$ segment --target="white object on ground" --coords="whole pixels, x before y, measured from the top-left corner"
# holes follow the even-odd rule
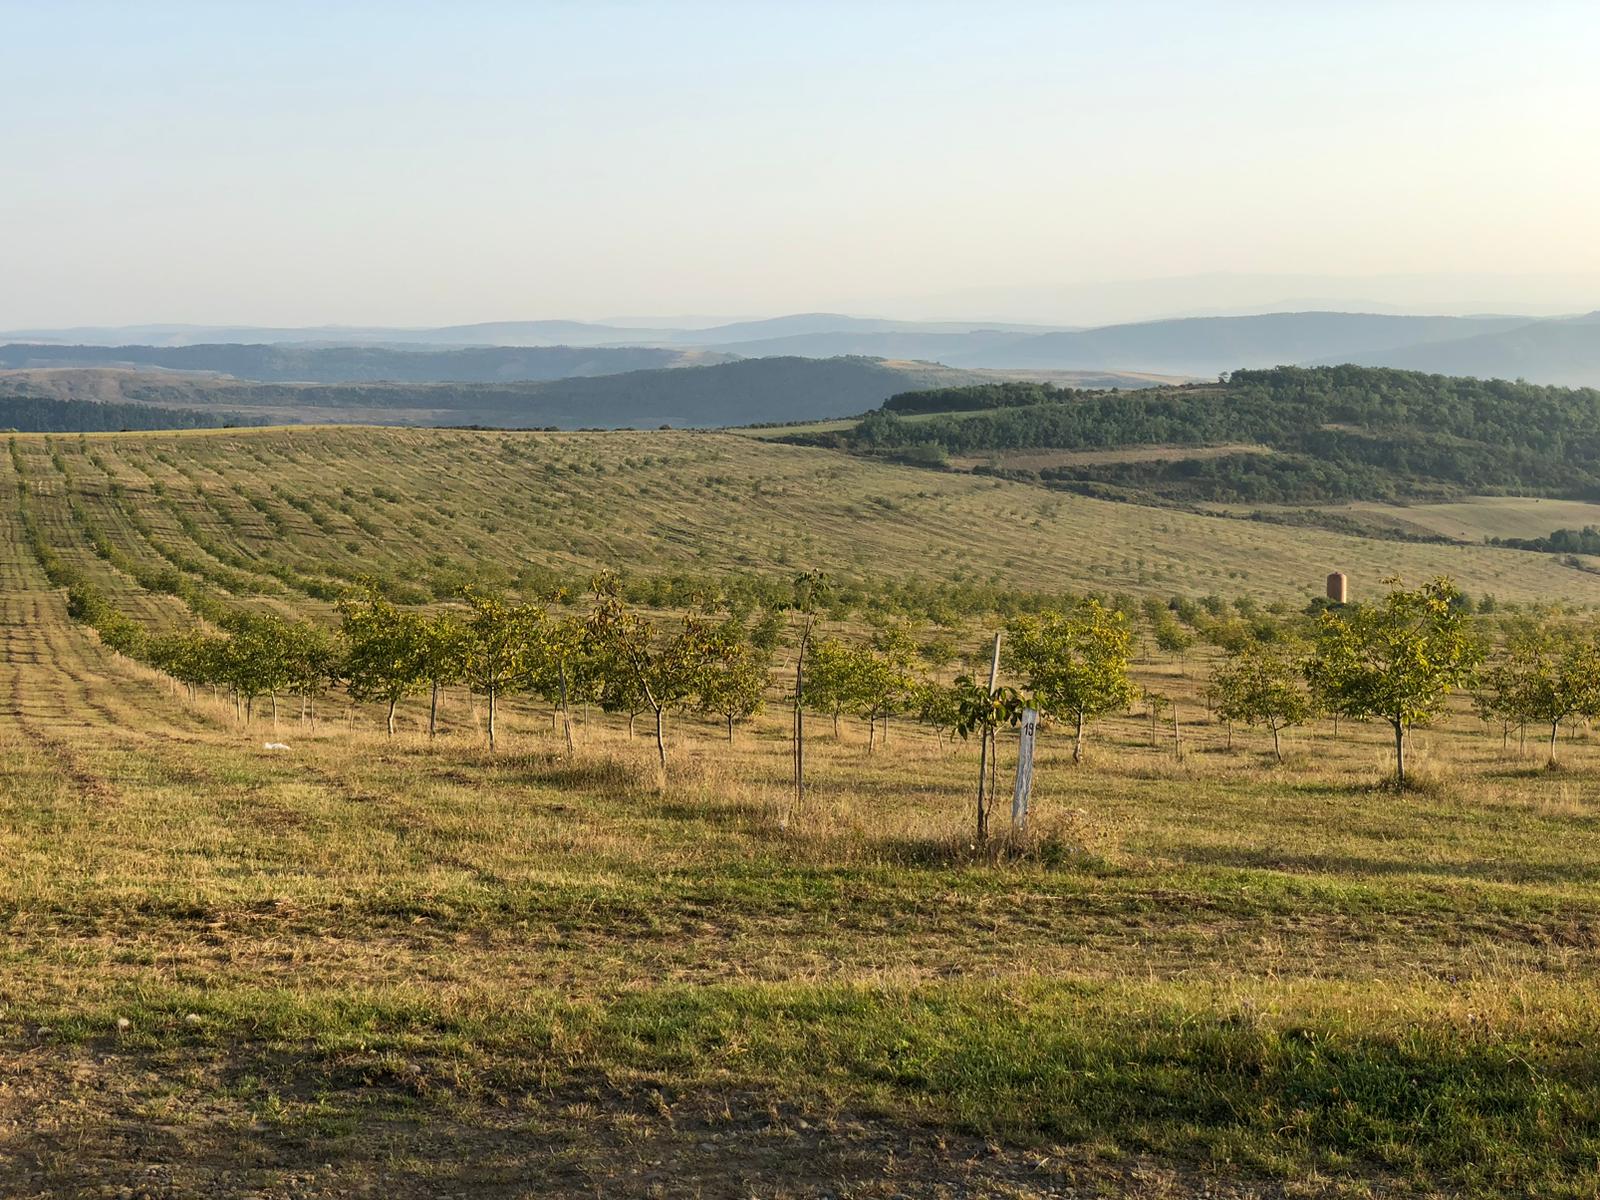
[[[279,742],[266,742],[263,748],[270,751],[286,751],[290,749],[289,745]]]
[[[1038,712],[1033,708],[1023,710],[1019,732],[1018,758],[1012,810],[1013,825],[1019,833],[1025,828],[1033,778],[1033,763],[1038,717]]]

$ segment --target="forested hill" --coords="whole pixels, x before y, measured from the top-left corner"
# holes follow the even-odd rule
[[[1256,502],[1391,498],[1494,491],[1600,498],[1600,392],[1349,366],[1236,371],[1222,383],[1119,392],[1086,393],[1034,384],[1006,384],[894,397],[850,430],[808,440],[935,464],[951,458],[975,459],[991,470],[1094,491],[1181,499]],[[1169,453],[1172,447],[1219,447],[1222,451],[1201,456]],[[1149,448],[1149,455],[1081,453]],[[1055,462],[1041,463],[1040,451],[1062,451]],[[1007,465],[1020,452],[1029,452],[1026,465]]]
[[[91,432],[204,428],[262,423],[242,415],[225,411],[201,411],[190,409],[177,409],[134,403],[111,403],[88,400],[64,400],[39,396],[0,394],[0,432]]]

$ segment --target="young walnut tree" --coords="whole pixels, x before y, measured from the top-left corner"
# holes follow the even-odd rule
[[[1216,673],[1217,711],[1228,722],[1239,721],[1251,726],[1265,725],[1272,733],[1274,754],[1279,762],[1283,761],[1280,736],[1283,729],[1303,724],[1313,713],[1313,704],[1306,688],[1303,665],[1289,647],[1281,644],[1249,642],[1236,651]]]
[[[1441,576],[1409,591],[1391,579],[1392,591],[1378,604],[1352,606],[1322,613],[1312,656],[1304,669],[1313,694],[1323,709],[1354,719],[1381,718],[1390,724],[1394,736],[1397,784],[1406,783],[1406,751],[1408,730],[1433,718],[1451,693],[1472,683],[1482,652],[1471,632],[1471,619],[1459,601],[1460,594],[1452,582]]]
[[[1081,763],[1086,722],[1091,718],[1129,708],[1138,694],[1128,674],[1134,639],[1126,616],[1091,599],[1071,612],[1021,616],[1010,623],[1007,643],[1013,665],[1023,673],[1039,710],[1075,724],[1074,763]]]
[[[1550,727],[1548,761],[1555,765],[1560,723],[1576,716],[1600,716],[1600,637],[1580,625],[1556,620],[1532,618],[1515,623],[1508,632],[1504,652],[1486,674],[1487,691],[1477,699],[1480,715],[1520,725],[1535,723]]]

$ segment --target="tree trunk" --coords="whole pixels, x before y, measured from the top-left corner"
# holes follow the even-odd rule
[[[496,748],[497,689],[492,683],[487,691],[488,709],[488,733],[489,747],[493,752]]]
[[[990,734],[991,743],[989,791],[989,803],[991,808],[998,795],[997,775],[998,771],[998,728]]]
[[[988,729],[984,728],[981,735],[980,748],[980,765],[976,815],[977,839],[980,843],[987,839],[987,818],[986,789],[987,785],[990,733]]]
[[[630,712],[628,718],[628,737],[630,741],[634,739],[635,735],[636,716],[637,712]]]
[[[658,706],[655,710],[655,735],[659,764],[664,772],[666,767],[666,759],[663,724],[664,714],[663,708]]]
[[[990,749],[994,739],[992,728],[986,723],[984,727],[980,755],[980,766],[977,811],[977,839],[980,843],[986,840],[988,828],[988,808],[985,795],[986,783],[990,774],[989,763],[992,753],[997,755],[997,747]],[[998,631],[994,637],[987,691],[987,695],[992,699],[997,687],[1002,635]]]
[[[1073,754],[1073,764],[1081,764],[1084,739],[1085,713],[1079,709],[1076,719],[1076,733]]]
[[[1549,748],[1549,764],[1554,765],[1556,761],[1556,756],[1558,740],[1559,724],[1559,719],[1552,721]]]
[[[731,714],[727,716],[727,733],[728,743],[732,744],[734,740],[734,719]]]
[[[803,663],[810,627],[809,622],[799,641],[795,670],[795,681],[794,704],[792,716],[793,746],[794,796],[796,815],[803,805],[804,793],[804,721],[803,698]]]
[[[567,680],[565,662],[560,667],[559,677],[560,681],[560,708],[567,752],[569,758],[573,753],[574,747],[570,713],[568,709]]]
[[[397,705],[397,697],[391,696],[388,704],[386,724],[387,734],[391,739],[394,735],[395,729],[395,713]]]
[[[1278,726],[1275,724],[1271,726],[1271,731],[1273,736],[1274,750],[1277,761],[1281,764],[1283,760],[1280,743],[1280,731]]]
[[[1393,721],[1397,761],[1397,783],[1403,786],[1406,781],[1405,750],[1405,729],[1403,721]]]
[[[245,724],[248,728],[253,719],[253,701],[254,697],[246,697],[245,704]]]
[[[872,754],[875,748],[876,722],[876,717],[869,713],[869,737],[868,754]]]
[[[439,693],[439,683],[435,679],[431,684],[428,731],[428,736],[431,741],[435,737],[437,729],[437,716]]]

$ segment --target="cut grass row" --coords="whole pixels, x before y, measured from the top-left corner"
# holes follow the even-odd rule
[[[69,460],[93,453],[116,477],[122,494],[99,497],[93,490],[109,486],[102,470],[80,469],[84,504],[182,512],[209,543],[257,564],[262,573],[302,572],[312,579],[383,573],[427,587],[435,580],[487,574],[509,584],[527,570],[579,577],[601,566],[640,572],[784,573],[816,565],[843,579],[920,578],[931,582],[1020,588],[1248,594],[1263,598],[1305,598],[1331,568],[1346,569],[1360,593],[1388,575],[1453,574],[1468,592],[1510,599],[1600,599],[1600,579],[1562,566],[1555,558],[1489,548],[1411,545],[1062,496],[1019,485],[863,461],[731,435],[674,433],[516,434],[347,429],[254,431],[200,437],[91,437],[54,443]],[[17,439],[36,476],[45,465],[42,438]],[[179,529],[164,532],[176,542],[192,536]]]

